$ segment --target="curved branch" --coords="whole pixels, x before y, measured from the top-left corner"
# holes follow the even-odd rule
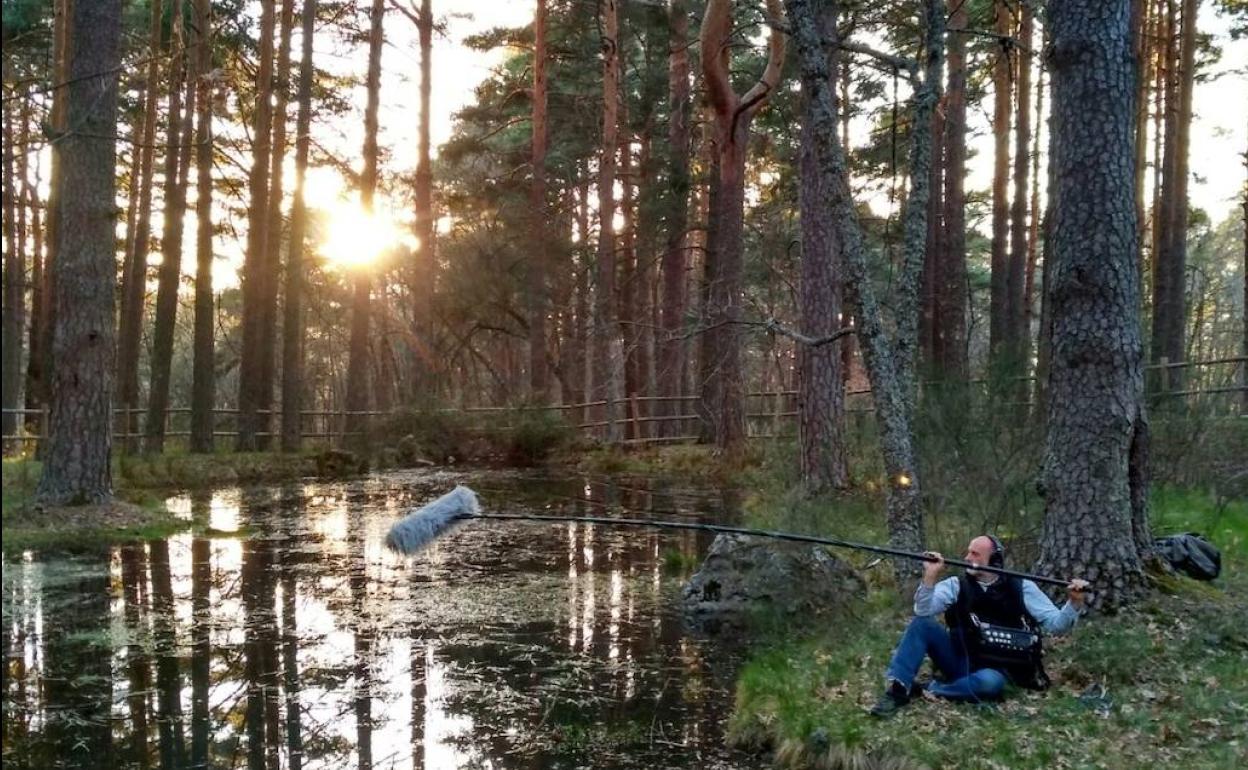
[[[737,110],[738,115],[748,120],[762,105],[768,96],[779,84],[784,57],[785,45],[785,35],[781,28],[782,12],[779,0],[767,0],[766,6],[771,28],[768,43],[768,60],[764,71],[760,79],[741,99],[741,105]]]
[[[729,74],[731,19],[731,0],[708,0],[699,34],[702,57],[702,65],[709,101],[716,114],[729,115],[733,113],[738,102],[738,97],[732,89]]]

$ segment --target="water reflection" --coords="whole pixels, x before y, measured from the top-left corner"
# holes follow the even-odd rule
[[[730,711],[733,653],[685,631],[675,607],[682,576],[664,564],[687,565],[710,544],[706,533],[633,530],[572,522],[558,525],[477,522],[454,532],[412,561],[382,550],[383,535],[398,514],[463,480],[478,489],[488,509],[588,515],[668,515],[725,520],[735,515],[738,502],[717,492],[614,485],[595,478],[555,480],[501,473],[460,478],[431,473],[386,475],[348,484],[318,484],[191,494],[172,503],[210,526],[204,533],[71,558],[4,558],[4,758],[6,767],[133,767],[364,768],[731,767],[751,764],[722,748],[722,721]]]

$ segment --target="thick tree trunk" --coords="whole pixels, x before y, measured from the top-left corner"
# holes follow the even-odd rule
[[[618,147],[618,122],[620,66],[618,47],[618,9],[616,0],[603,0],[601,7],[603,31],[601,43],[604,64],[603,89],[603,127],[597,187],[599,228],[593,321],[590,401],[606,403],[594,407],[592,422],[606,422],[606,429],[602,432],[609,443],[618,440],[614,399],[616,393],[613,348],[618,347],[614,307],[616,266],[614,233],[616,158]]]
[[[1165,233],[1166,252],[1161,261],[1167,271],[1166,284],[1169,290],[1169,310],[1164,337],[1164,355],[1172,362],[1185,361],[1185,328],[1187,319],[1186,282],[1188,211],[1189,152],[1195,68],[1196,28],[1199,0],[1183,0],[1178,83],[1178,111],[1177,115],[1172,190]],[[1183,388],[1184,370],[1177,368],[1165,371],[1166,388],[1178,390]]]
[[[547,359],[546,304],[547,240],[545,222],[548,215],[546,201],[547,99],[546,0],[537,0],[534,21],[535,36],[531,158],[532,174],[530,189],[531,243],[528,262],[527,280],[529,356],[529,398],[536,403],[544,403],[548,398],[549,367]]]
[[[173,341],[180,280],[186,192],[181,180],[181,159],[188,151],[182,141],[183,130],[182,101],[185,76],[185,49],[183,33],[183,0],[174,0],[172,7],[168,121],[166,134],[164,224],[161,242],[162,261],[158,273],[158,284],[149,385],[148,403],[144,427],[144,452],[159,453],[163,448],[173,349]]]
[[[941,284],[938,288],[941,317],[938,325],[939,345],[942,355],[938,371],[939,376],[961,381],[967,377],[967,349],[966,328],[967,282],[965,228],[966,96],[966,33],[952,33],[949,39],[948,68],[948,87],[945,112],[944,189]],[[968,25],[967,9],[963,0],[948,0],[951,13],[948,25],[954,29],[965,29]]]
[[[300,450],[302,437],[303,349],[304,332],[302,315],[303,263],[307,217],[304,189],[310,146],[311,93],[314,71],[313,44],[317,4],[316,0],[304,0],[301,19],[302,56],[298,84],[298,111],[296,125],[295,189],[291,212],[290,234],[285,274],[283,319],[281,449],[287,453]]]
[[[799,199],[802,240],[801,277],[799,298],[800,332],[813,339],[825,337],[838,330],[842,319],[841,300],[842,271],[837,257],[840,251],[833,224],[824,208],[829,195],[813,136],[815,118],[811,95],[807,90],[803,96],[804,107],[800,142]],[[798,344],[798,422],[801,481],[809,492],[818,493],[846,487],[849,481],[845,442],[844,386],[841,369],[840,344],[815,346]],[[838,11],[836,3],[822,3],[820,26],[823,36],[834,35]],[[837,72],[834,59],[830,64],[830,71]]]
[[[215,362],[215,324],[212,276],[214,235],[212,218],[213,180],[212,84],[207,75],[211,71],[213,38],[211,28],[213,21],[211,0],[195,0],[196,52],[197,124],[195,142],[197,182],[196,214],[197,220],[193,358],[192,375],[190,451],[200,453],[210,453],[214,450]]]
[[[1094,0],[1068,0],[1047,7],[1054,92],[1051,148],[1055,170],[1050,297],[1052,341],[1045,455],[1038,484],[1046,507],[1038,570],[1042,574],[1089,579],[1094,585],[1091,604],[1107,609],[1126,603],[1144,587],[1139,529],[1136,508],[1145,495],[1146,474],[1131,462],[1146,450],[1147,426],[1143,412],[1143,352],[1139,326],[1140,289],[1135,257],[1139,234],[1134,202],[1133,133],[1135,86],[1130,41],[1128,0],[1108,4]]]
[[[367,446],[368,420],[362,413],[369,409],[369,388],[368,367],[371,279],[366,266],[356,273],[351,323],[347,381],[346,410],[349,414],[348,423],[354,436],[350,444],[358,450]],[[378,170],[378,113],[382,47],[384,42],[383,23],[385,8],[385,0],[373,0],[370,15],[371,21],[369,43],[364,145],[363,149],[364,167],[361,177],[361,205],[368,214],[372,214]]]
[[[274,56],[275,0],[261,0],[261,14],[256,102],[252,136],[252,166],[249,174],[248,189],[249,196],[247,244],[242,277],[243,312],[242,317],[242,347],[239,370],[238,420],[237,451],[252,451],[258,448],[258,434],[263,424],[258,412],[264,402],[261,386],[261,350],[263,311],[263,292],[265,279],[268,213],[268,173],[270,162],[270,138],[272,123],[272,108],[271,103]]]
[[[287,147],[287,118],[293,21],[293,0],[283,0],[278,19],[279,39],[277,57],[270,168],[267,193],[268,219],[265,230],[266,238],[263,295],[261,299],[259,383],[257,390],[261,398],[259,409],[263,414],[258,420],[263,429],[257,437],[257,447],[264,451],[270,447],[274,424],[274,392],[277,326],[277,302],[281,271],[281,251],[283,227],[284,165]]]
[[[919,477],[911,430],[911,403],[899,375],[896,349],[889,340],[883,324],[882,313],[868,276],[865,239],[850,192],[845,154],[837,135],[836,114],[823,41],[809,0],[786,0],[790,25],[798,48],[802,83],[810,96],[812,133],[829,192],[829,202],[845,262],[847,299],[855,311],[862,350],[871,379],[885,469],[889,479],[886,502],[890,542],[896,547],[914,550],[924,546]],[[916,94],[916,114],[912,153],[915,182],[907,208],[915,220],[907,223],[907,272],[912,274],[905,282],[912,306],[908,319],[898,326],[911,335],[917,334],[918,277],[921,270],[927,205],[925,185],[920,182],[928,178],[931,134],[928,127],[939,93],[939,76],[943,53],[945,18],[942,0],[931,0],[926,7],[925,81]],[[915,574],[915,563],[901,560],[895,566],[903,574]]]
[[[662,417],[683,414],[683,402],[673,400],[683,392],[681,386],[686,346],[682,334],[686,304],[688,217],[690,183],[690,70],[688,51],[688,9],[684,0],[673,0],[669,12],[669,77],[668,184],[671,203],[668,211],[665,248],[661,263],[660,333],[657,356],[656,395],[667,400],[658,402],[659,413]],[[679,421],[666,420],[658,423],[660,436],[673,437],[681,434]]]
[[[994,107],[992,127],[994,141],[991,228],[990,359],[994,364],[999,365],[1012,358],[1011,342],[1012,332],[1010,321],[1014,308],[1010,303],[1008,239],[1009,231],[1009,199],[1008,194],[1010,118],[1011,106],[1011,49],[999,47],[993,51],[993,79]],[[994,0],[995,30],[997,35],[1010,36],[1011,11],[1004,0]]]
[[[79,129],[59,140],[64,162],[60,183],[75,193],[63,199],[54,297],[56,326],[52,337],[50,390],[50,420],[47,450],[36,496],[44,504],[102,503],[111,497],[111,411],[113,394],[115,285],[115,138],[118,88],[116,79],[93,77],[97,72],[115,69],[120,62],[121,0],[98,0],[73,4],[72,31],[73,49],[69,71],[67,123]]]
[[[745,390],[741,344],[745,163],[750,124],[755,114],[765,105],[780,79],[784,50],[784,34],[774,26],[769,34],[767,65],[758,82],[742,96],[732,89],[729,75],[732,32],[731,0],[709,0],[700,31],[703,72],[715,121],[715,148],[718,164],[718,210],[712,216],[714,253],[707,270],[706,343],[705,376],[702,383],[703,412],[710,420],[710,432],[718,452],[738,453],[746,437]],[[767,0],[767,15],[779,24],[781,19],[780,0]]]

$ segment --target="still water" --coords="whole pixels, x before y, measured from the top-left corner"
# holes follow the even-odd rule
[[[737,508],[732,492],[593,478],[428,471],[376,475],[359,481],[223,490],[172,497],[171,510],[208,521],[208,530],[86,556],[6,556],[3,566],[4,675],[4,767],[421,768],[735,768],[755,764],[722,746],[739,651],[730,639],[701,637],[681,623],[679,589],[711,536],[572,523],[470,522],[413,559],[393,555],[381,546],[391,522],[460,482],[476,488],[486,511],[609,516],[664,516],[688,520],[733,521]]]

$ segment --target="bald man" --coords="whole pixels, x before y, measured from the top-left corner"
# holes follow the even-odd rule
[[[975,621],[1016,629],[1040,630],[1055,635],[1070,631],[1084,607],[1086,580],[1072,580],[1068,600],[1060,611],[1033,581],[968,567],[965,575],[938,580],[946,565],[941,554],[927,552],[935,561],[925,562],[925,574],[914,595],[914,614],[891,658],[887,671],[885,693],[870,712],[877,716],[890,716],[920,693],[925,697],[974,702],[1000,699],[1007,682],[1034,689],[1044,689],[1049,684],[1039,660],[990,665],[983,660],[975,642]],[[1004,548],[998,539],[984,534],[969,541],[964,560],[978,566],[1004,566]],[[915,678],[925,658],[930,657],[945,681],[916,685]],[[943,626],[933,618],[943,612],[946,618]]]

